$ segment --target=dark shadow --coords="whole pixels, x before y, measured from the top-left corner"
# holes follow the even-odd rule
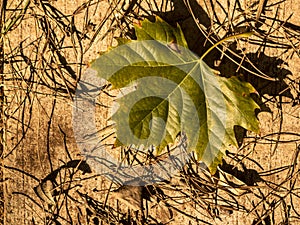
[[[276,57],[272,57],[268,56],[263,52],[253,52],[245,55],[251,62],[255,67],[263,73],[267,75],[272,79],[273,77],[277,81],[272,81],[258,76],[254,74],[251,74],[242,68],[238,69],[240,67],[231,61],[229,58],[225,57],[222,60],[218,68],[222,75],[227,77],[234,76],[242,76],[244,80],[252,84],[261,96],[267,94],[270,96],[284,96],[293,99],[293,95],[291,94],[290,89],[286,82],[284,80],[288,75],[292,75],[291,71],[287,69],[283,68],[289,66],[283,60]],[[244,62],[242,65],[247,69],[256,73],[259,74],[259,73],[250,63]],[[236,44],[233,44],[228,48],[241,56],[241,52],[237,50]],[[226,53],[235,61],[239,62],[240,60],[228,51]]]
[[[77,160],[72,160],[70,161],[64,165],[54,170],[50,173],[44,178],[41,181],[37,186],[33,188],[36,194],[41,200],[45,201],[45,195],[47,199],[48,197],[52,198],[46,194],[44,189],[46,189],[48,188],[44,186],[48,186],[50,187],[49,189],[53,189],[54,186],[58,186],[57,182],[56,184],[56,179],[58,175],[62,169],[68,169],[72,168],[82,172],[83,174],[92,172],[90,166],[85,162],[87,161]],[[56,190],[50,195],[57,195],[60,193]],[[78,171],[74,171],[72,175],[71,176],[75,174]],[[47,185],[47,182],[51,182],[49,183]]]
[[[49,174],[43,179],[43,181],[48,180],[55,181],[56,178],[59,172],[63,169],[69,169],[71,168],[81,170],[83,174],[87,173],[91,173],[92,172],[90,166],[85,162],[87,161],[79,160],[73,160],[66,163],[66,164],[60,167]]]
[[[242,162],[240,162],[243,168],[243,170],[240,170],[234,166],[229,164],[224,160],[223,159],[222,164],[220,167],[223,171],[230,174],[234,176],[248,185],[251,186],[257,185],[257,182],[263,181],[262,180],[259,174],[256,170],[252,169],[248,169]]]

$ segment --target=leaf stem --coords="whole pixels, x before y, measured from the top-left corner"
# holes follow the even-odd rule
[[[212,46],[201,56],[200,60],[204,60],[202,59],[213,49],[224,42],[237,38],[246,38],[250,37],[253,33],[254,32],[244,32],[246,33],[237,34],[227,37],[219,41]]]

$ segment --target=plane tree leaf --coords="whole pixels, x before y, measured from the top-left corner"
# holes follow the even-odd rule
[[[239,126],[254,132],[259,132],[259,124],[254,111],[259,107],[249,94],[257,92],[249,83],[240,80],[236,77],[227,78],[216,76],[211,68],[200,58],[189,50],[183,34],[179,26],[173,27],[157,17],[155,23],[145,19],[141,24],[135,26],[137,40],[128,40],[120,39],[118,46],[111,49],[91,63],[91,67],[97,71],[99,76],[111,83],[113,89],[121,89],[129,86],[132,88],[125,95],[117,100],[119,106],[112,118],[116,125],[117,145],[131,145],[155,146],[159,155],[167,145],[173,143],[180,132],[187,137],[187,150],[195,152],[197,159],[206,163],[213,174],[216,170],[217,165],[221,163],[225,150],[231,146],[238,146],[234,131],[234,126]]]

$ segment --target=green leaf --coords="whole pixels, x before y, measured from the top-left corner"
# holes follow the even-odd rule
[[[99,76],[109,81],[114,89],[118,89],[131,86],[132,91],[118,99],[119,108],[112,117],[116,124],[117,145],[128,145],[132,144],[148,146],[152,145],[156,146],[158,155],[169,144],[174,142],[179,133],[184,133],[187,138],[188,151],[194,151],[198,160],[205,162],[213,173],[221,162],[224,151],[231,146],[237,146],[234,130],[234,126],[241,126],[250,131],[259,132],[259,123],[255,114],[255,109],[260,108],[250,96],[255,90],[250,84],[239,80],[237,77],[225,78],[214,75],[213,70],[202,60],[190,51],[180,27],[172,27],[158,17],[155,23],[145,20],[140,25],[135,27],[137,40],[120,41],[120,45],[104,54],[92,63],[91,67],[97,71]]]
[[[176,28],[171,27],[169,24],[164,21],[159,17],[156,17],[156,22],[152,23],[146,19],[146,20],[142,22],[142,26],[138,26],[138,25],[135,26],[135,30],[137,38],[137,40],[141,41],[142,40],[153,40],[160,41],[171,44],[175,44],[188,48],[188,45],[186,41],[183,33],[179,25],[178,24]]]

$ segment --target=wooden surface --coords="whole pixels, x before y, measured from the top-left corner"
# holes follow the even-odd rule
[[[80,73],[86,69],[88,62],[96,57],[97,53],[111,45],[113,36],[118,36],[118,31],[102,40],[98,38],[110,27],[107,23],[96,36],[95,34],[103,19],[108,8],[108,1],[99,1],[99,4],[91,4],[88,11],[85,7],[88,1],[59,0],[48,2],[69,17],[56,20],[54,14],[46,14],[41,4],[32,2],[23,19],[6,37],[4,53],[13,55],[4,66],[4,73],[7,80],[5,86],[5,94],[7,101],[5,108],[6,122],[6,146],[3,152],[3,165],[0,170],[4,173],[1,184],[0,192],[4,192],[4,225],[48,224],[46,218],[65,224],[97,224],[87,219],[86,200],[78,193],[88,193],[99,201],[104,202],[110,182],[100,177],[86,178],[95,174],[78,172],[73,176],[69,176],[79,168],[62,168],[54,181],[61,185],[54,191],[58,192],[63,185],[65,190],[69,190],[68,197],[78,199],[69,206],[62,198],[66,195],[56,192],[57,206],[51,206],[51,198],[48,202],[35,191],[41,184],[45,185],[46,195],[51,196],[53,191],[46,181],[47,176],[70,161],[82,159],[74,138],[72,124],[72,101],[70,97]],[[287,167],[294,163],[300,163],[299,158],[295,158],[295,154],[300,151],[300,140],[296,134],[300,134],[300,106],[297,102],[293,105],[292,99],[299,91],[300,58],[295,54],[283,53],[281,48],[266,49],[265,65],[273,63],[271,57],[278,57],[289,64],[281,66],[291,72],[290,79],[298,81],[298,85],[288,88],[289,94],[274,97],[266,93],[265,101],[271,112],[263,112],[258,115],[261,123],[260,137],[250,133],[245,141],[249,144],[237,153],[246,155],[255,161],[245,160],[245,166],[263,174],[278,168]],[[300,218],[290,209],[291,205],[299,208],[300,202],[299,194],[300,182],[299,173],[294,173],[293,181],[298,188],[298,197],[293,196],[293,202],[289,202],[291,183],[287,182],[281,185],[290,171],[286,169],[281,172],[263,176],[282,198],[287,200],[282,203],[263,182],[257,184],[262,186],[259,191],[254,187],[248,187],[254,194],[266,196],[268,203],[258,204],[257,211],[248,212],[236,211],[229,215],[228,211],[220,211],[222,220],[209,220],[203,215],[209,211],[196,211],[190,203],[176,206],[183,211],[213,224],[230,224],[243,225],[260,224],[252,222],[258,217],[274,219],[276,225],[281,223],[296,225],[300,223]],[[284,22],[293,13],[289,21],[292,27],[300,32],[300,6],[297,1],[288,0],[264,12],[270,16],[278,14],[278,19]],[[49,78],[45,78],[43,69],[50,69],[56,71],[57,87],[62,89],[64,93],[35,84],[42,80],[51,86],[55,85]],[[173,209],[174,215],[169,224],[185,224],[192,223],[197,224],[194,220]],[[154,208],[150,215],[166,223],[169,217],[166,207]],[[189,37],[195,27],[187,23],[193,18],[184,18],[183,29]],[[253,195],[237,197],[247,205],[255,204]],[[83,36],[79,37],[64,28],[81,30]],[[244,47],[249,47],[248,52],[257,51],[257,47],[246,43]],[[8,8],[16,8],[19,2],[8,1]],[[96,39],[85,54],[81,53],[91,42],[95,35]],[[243,8],[256,1],[241,1]],[[108,205],[116,205],[116,198],[109,198]],[[222,7],[233,11],[233,5],[228,6],[225,0]],[[53,50],[52,44],[62,45],[57,51]],[[68,62],[69,67],[63,65],[62,57]],[[54,26],[47,31],[42,25]],[[221,8],[216,6],[215,11],[222,14]],[[194,41],[194,48],[203,49]],[[13,14],[9,10],[5,18]],[[39,68],[35,73],[31,67]],[[123,204],[123,211],[127,212],[127,208]],[[62,27],[67,23],[75,25]],[[266,1],[268,5],[276,1]],[[273,224],[265,219],[267,225]],[[299,165],[293,168],[299,171]],[[64,73],[65,79],[59,76]],[[247,78],[254,81],[255,77]],[[88,37],[83,39],[84,33]],[[12,58],[18,61],[9,61]],[[278,202],[272,205],[271,201]],[[285,83],[290,84],[286,78]]]

